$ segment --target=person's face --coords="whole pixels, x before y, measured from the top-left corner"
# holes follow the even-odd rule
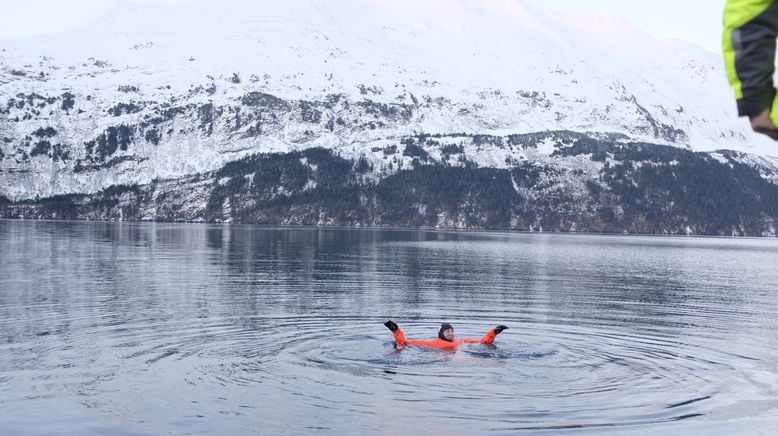
[[[443,331],[443,335],[447,340],[452,341],[454,338],[454,330],[451,328],[450,328]]]

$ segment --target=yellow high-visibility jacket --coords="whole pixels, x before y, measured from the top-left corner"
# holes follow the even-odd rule
[[[743,116],[755,116],[769,108],[772,121],[778,126],[778,105],[773,81],[776,47],[776,37],[778,37],[778,0],[727,0],[724,12],[724,27],[722,39],[723,52],[728,79],[737,100],[738,115]]]

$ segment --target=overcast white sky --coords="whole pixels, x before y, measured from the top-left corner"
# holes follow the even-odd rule
[[[530,0],[556,9],[601,12],[622,15],[643,31],[658,38],[671,38],[692,42],[714,52],[720,52],[720,46],[722,13],[725,0],[571,0]],[[24,36],[42,33],[60,32],[85,25],[96,19],[110,8],[112,4],[119,2],[150,3],[169,3],[184,2],[188,0],[0,0],[0,37]]]

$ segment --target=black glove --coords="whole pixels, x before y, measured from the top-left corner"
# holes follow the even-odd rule
[[[499,334],[504,330],[508,329],[508,327],[504,325],[499,325],[494,328],[494,330],[495,334]]]
[[[384,324],[389,330],[393,332],[397,330],[398,328],[398,326],[394,321],[390,320],[388,322],[387,320]]]

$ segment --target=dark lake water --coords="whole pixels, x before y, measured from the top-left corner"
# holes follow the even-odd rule
[[[0,434],[332,434],[515,434],[520,432],[602,434],[776,434],[778,423],[778,241],[770,239],[733,239],[285,228],[183,224],[0,221]],[[498,323],[510,326],[492,346],[468,345],[451,352],[410,348],[397,352],[383,321],[394,318],[410,338],[433,338],[442,320],[454,324],[458,337],[479,337]]]

